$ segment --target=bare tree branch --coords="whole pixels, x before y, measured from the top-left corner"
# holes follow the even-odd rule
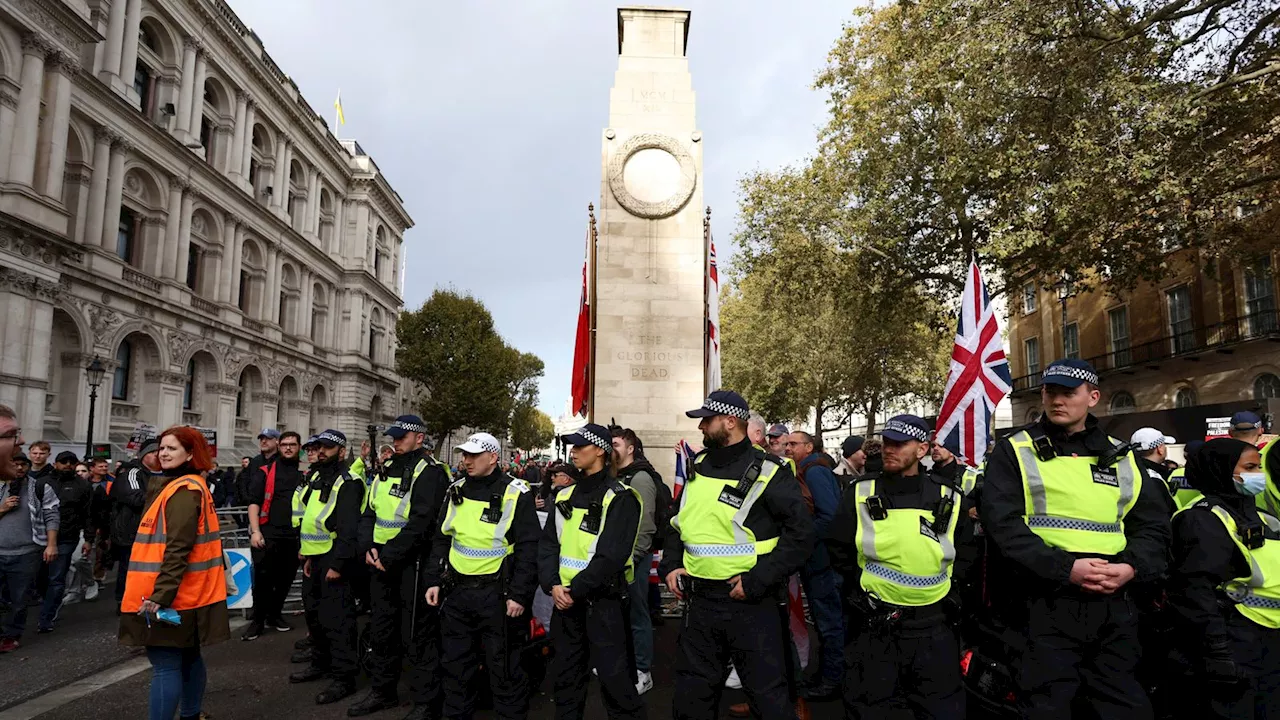
[[[1238,43],[1229,56],[1223,75],[1219,82],[1224,81],[1236,72],[1238,60],[1241,54],[1254,43],[1260,34],[1280,17],[1280,4],[1273,11],[1261,18],[1244,38]]]
[[[1191,101],[1195,103],[1216,92],[1257,79],[1276,72],[1280,71],[1280,61],[1273,61],[1255,71],[1238,75],[1220,82],[1192,96]]]

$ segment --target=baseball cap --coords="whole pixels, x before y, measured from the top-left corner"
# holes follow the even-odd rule
[[[857,453],[863,446],[865,439],[861,436],[851,436],[842,441],[841,450],[842,457],[847,458]]]
[[[611,434],[603,425],[588,423],[573,433],[562,436],[562,440],[567,444],[576,447],[593,445],[608,451],[612,449]]]
[[[256,438],[261,439],[265,437],[271,439],[279,439],[281,435],[280,431],[274,428],[263,428]]]
[[[332,429],[327,429],[313,437],[312,444],[324,446],[347,447],[347,441],[345,434],[340,431]]]
[[[1246,431],[1262,428],[1262,423],[1261,419],[1256,413],[1249,411],[1241,411],[1233,414],[1231,418],[1231,425],[1233,429]]]
[[[488,433],[481,432],[470,435],[465,443],[455,447],[455,452],[461,452],[473,454],[477,454],[486,452],[501,453],[501,446],[495,437]]]
[[[766,433],[766,437],[774,437],[774,438],[789,434],[789,430],[786,425],[778,423],[769,427],[768,431]]]
[[[1134,432],[1131,438],[1131,443],[1140,451],[1144,452],[1154,450],[1162,446],[1177,443],[1176,439],[1170,436],[1165,435],[1163,432],[1151,427],[1143,427]]]
[[[881,435],[887,440],[898,442],[906,442],[910,441],[927,442],[930,434],[930,429],[927,423],[918,416],[905,414],[895,416],[888,421]]]
[[[55,461],[57,463],[67,463],[74,464],[79,461],[78,457],[73,451],[62,451],[56,456]]]
[[[750,413],[748,404],[742,396],[733,390],[716,390],[711,393],[700,408],[685,412],[688,418],[704,418],[725,415],[747,420]]]
[[[398,440],[409,433],[425,433],[427,429],[425,424],[420,417],[413,415],[400,415],[384,432],[384,434]]]
[[[1043,372],[1042,381],[1044,385],[1056,385],[1073,389],[1086,382],[1095,385],[1099,385],[1099,376],[1091,364],[1086,361],[1078,359],[1062,359],[1054,362]]]

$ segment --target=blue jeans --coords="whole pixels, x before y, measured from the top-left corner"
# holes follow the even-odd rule
[[[58,557],[48,566],[48,584],[42,603],[38,624],[39,628],[51,628],[64,597],[66,588],[66,579],[73,555],[76,549],[76,542],[66,544],[58,543]]]
[[[183,648],[148,646],[145,651],[153,667],[153,674],[150,692],[150,720],[173,720],[175,711],[181,709],[180,717],[194,717],[200,714],[206,683],[206,667],[199,647]]]
[[[815,573],[802,569],[801,578],[809,608],[821,639],[820,669],[822,679],[839,684],[843,683],[845,669],[844,656],[845,649],[843,612],[838,574],[830,566]]]
[[[629,585],[630,607],[630,621],[633,638],[636,671],[641,672],[650,672],[653,653],[653,628],[649,602],[649,564],[645,563],[635,568],[635,580]]]
[[[27,593],[33,584],[42,560],[42,549],[32,544],[33,551],[19,555],[0,556],[0,582],[3,586],[10,604],[3,620],[3,625],[0,629],[0,636],[7,638],[20,639],[25,628],[27,612]]]

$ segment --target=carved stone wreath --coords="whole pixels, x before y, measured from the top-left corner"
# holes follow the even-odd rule
[[[674,138],[660,133],[644,133],[630,138],[612,155],[608,170],[609,185],[613,195],[622,206],[632,214],[642,218],[659,219],[673,215],[681,209],[692,196],[697,180],[697,172],[693,158],[684,146]],[[647,149],[660,149],[672,155],[679,164],[681,176],[679,187],[672,195],[662,201],[654,202],[643,201],[635,197],[625,186],[624,171],[627,162],[635,153]]]

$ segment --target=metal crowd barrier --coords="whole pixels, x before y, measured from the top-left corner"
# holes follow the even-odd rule
[[[247,506],[229,506],[217,509],[220,528],[220,538],[224,549],[251,549],[250,535]],[[294,615],[302,613],[302,595],[301,591],[302,573],[300,565],[284,604],[284,613]],[[247,619],[251,613],[248,608],[238,611]]]

